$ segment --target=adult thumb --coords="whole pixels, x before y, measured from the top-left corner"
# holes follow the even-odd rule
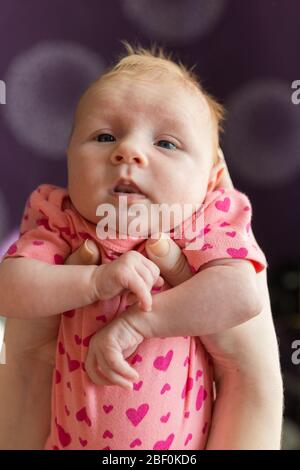
[[[159,267],[161,275],[165,278],[170,285],[174,286],[180,284],[188,279],[192,277],[192,272],[186,259],[178,245],[165,233],[154,234],[146,243],[145,247],[148,257]]]
[[[81,246],[81,247],[74,252],[66,259],[65,264],[70,265],[99,265],[100,255],[97,245],[91,240],[86,240]]]

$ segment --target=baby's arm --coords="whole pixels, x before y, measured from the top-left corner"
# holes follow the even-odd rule
[[[203,266],[199,272],[189,279],[176,287],[153,296],[153,307],[151,312],[146,312],[142,315],[132,309],[128,309],[124,315],[126,320],[146,337],[166,337],[207,335],[220,332],[238,325],[253,318],[261,312],[262,306],[257,287],[255,269],[249,261],[234,259],[223,259],[217,261],[213,261]]]
[[[147,309],[151,308],[152,300],[150,292],[153,285],[161,285],[163,281],[159,275],[159,270],[155,264],[136,251],[132,251],[122,255],[116,260],[108,264],[97,266],[79,266],[51,265],[37,260],[19,257],[4,260],[0,265],[0,310],[6,317],[24,318],[47,317],[69,310],[91,304],[98,300],[110,299],[126,289],[131,290],[140,301],[143,308]]]
[[[260,313],[260,304],[254,269],[249,261],[224,259],[207,263],[196,275],[174,288],[153,296],[153,306],[151,312],[142,312],[137,305],[133,305],[94,335],[91,340],[86,363],[86,370],[92,381],[97,384],[110,384],[120,385],[121,381],[127,380],[127,388],[131,388],[129,382],[137,378],[135,370],[124,360],[132,354],[144,338],[210,335],[227,329],[240,324]]]
[[[33,259],[20,257],[16,258],[7,258],[0,265],[0,310],[2,314],[8,317],[19,318],[30,318],[45,317],[59,314],[59,313],[93,303],[96,299],[93,287],[92,278],[95,268],[94,266],[74,266],[52,265]]]

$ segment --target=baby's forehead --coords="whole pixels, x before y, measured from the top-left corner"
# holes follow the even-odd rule
[[[191,84],[173,77],[166,79],[160,81],[135,77],[116,77],[105,80],[100,79],[92,84],[85,92],[80,99],[77,106],[75,116],[75,123],[79,117],[81,118],[85,116],[87,112],[99,112],[105,103],[114,102],[114,98],[122,96],[129,106],[131,96],[137,97],[140,92],[141,104],[141,108],[147,109],[146,102],[152,104],[151,100],[152,96],[160,101],[160,95],[162,98],[162,108],[171,109],[174,120],[179,116],[189,115],[194,117],[202,123],[211,124],[211,112],[206,98],[200,89]],[[150,100],[146,101],[146,95],[148,91],[150,95]],[[169,106],[173,102],[176,106]],[[140,86],[136,87],[137,83]]]

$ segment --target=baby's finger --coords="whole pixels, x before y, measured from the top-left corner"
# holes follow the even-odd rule
[[[138,302],[138,298],[137,298],[136,294],[135,294],[131,292],[130,292],[127,297],[126,300],[128,305],[132,305]]]
[[[162,287],[165,281],[164,280],[160,275],[159,277],[153,286],[154,287]]]
[[[98,374],[98,370],[96,371],[97,366],[97,362],[95,357],[94,354],[89,353],[87,357],[85,364],[85,369],[87,374],[92,382],[97,385],[112,385],[110,381],[105,378],[100,372]]]
[[[109,380],[109,385],[113,386],[116,385],[131,391],[133,390],[133,381],[128,380],[120,375],[111,370],[109,373],[109,378],[106,380]],[[103,374],[102,373],[102,369],[101,371],[99,367],[97,368],[96,369],[97,373]]]
[[[138,381],[139,375],[135,369],[131,367],[128,363],[124,358],[122,352],[115,350],[110,350],[106,352],[105,358],[102,354],[97,356],[98,364],[102,372],[108,380],[114,381],[113,380],[114,375],[119,375],[123,377],[132,381],[137,379]]]
[[[118,385],[127,390],[132,390],[133,388],[132,382],[131,382],[116,374],[112,373],[110,374],[113,380],[110,380],[104,376],[97,362],[96,358],[94,354],[90,354],[86,361],[85,366],[86,371],[91,381],[96,385],[109,386],[113,386]]]
[[[135,293],[129,292],[126,299],[128,305],[132,305],[138,302],[138,298]],[[165,281],[164,280],[160,275],[159,277],[153,286],[153,287],[158,288],[162,287],[163,286]]]
[[[150,311],[152,306],[152,296],[149,289],[146,285],[143,279],[136,273],[137,275],[128,280],[128,286],[129,290],[135,294],[140,302],[141,308],[142,309],[148,311]]]
[[[158,278],[160,274],[160,270],[158,266],[150,259],[149,259],[144,256],[143,259],[143,264],[151,274],[153,278],[153,279],[155,282]]]

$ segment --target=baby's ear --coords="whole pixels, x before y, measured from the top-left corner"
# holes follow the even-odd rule
[[[212,167],[210,173],[208,186],[207,191],[212,191],[217,188],[221,177],[223,172],[225,168],[225,161],[223,153],[221,149],[222,148],[219,148],[216,155],[215,162]]]

